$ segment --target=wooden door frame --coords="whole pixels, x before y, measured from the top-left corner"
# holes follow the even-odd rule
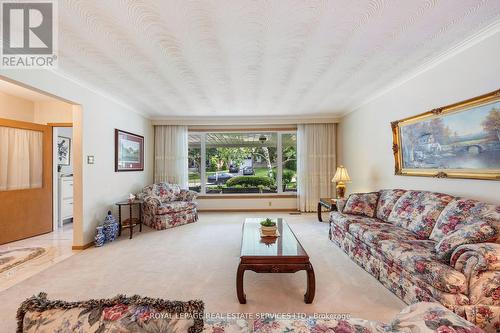
[[[58,197],[59,195],[58,180],[55,176],[55,170],[57,170],[57,166],[53,163],[52,170],[52,181],[53,187],[52,191],[53,203],[53,214],[52,218],[53,222],[53,231],[57,231],[55,230],[58,229],[58,223],[59,217],[57,212],[59,212],[59,208],[58,206],[59,202]],[[48,126],[52,127],[52,136],[54,140],[54,128],[58,127],[65,128],[73,128],[73,122],[66,122],[64,123],[47,123]],[[54,147],[55,143],[53,141],[52,148],[53,146],[52,153],[52,159],[54,163],[55,160],[55,155]],[[74,151],[72,149],[70,153],[74,155]],[[74,206],[73,209],[74,211]]]

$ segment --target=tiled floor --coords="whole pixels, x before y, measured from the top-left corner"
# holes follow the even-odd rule
[[[0,291],[5,290],[18,283],[40,272],[78,252],[71,249],[72,245],[73,232],[72,223],[65,225],[57,231],[50,233],[22,240],[10,243],[4,245],[0,245],[0,251],[5,250],[23,247],[42,247],[46,248],[47,252],[41,256],[13,268],[0,274]]]

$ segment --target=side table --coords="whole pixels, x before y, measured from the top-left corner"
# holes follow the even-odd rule
[[[318,215],[318,220],[321,222],[323,222],[322,215],[322,210],[321,212],[322,207],[326,208],[329,212],[334,211],[338,210],[337,209],[336,203],[337,199],[331,198],[320,198],[319,202],[318,203],[317,213]]]
[[[130,240],[133,236],[133,230],[136,225],[139,225],[139,231],[142,232],[142,208],[143,200],[136,200],[130,201],[125,201],[119,202],[115,204],[119,207],[119,231],[118,235],[121,235],[123,229],[130,228]],[[129,207],[129,218],[122,221],[122,207],[127,206]],[[133,206],[138,206],[139,213],[139,217],[133,217]]]

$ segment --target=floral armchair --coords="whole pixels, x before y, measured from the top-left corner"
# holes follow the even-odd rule
[[[137,196],[145,202],[142,207],[143,219],[144,224],[154,229],[161,230],[170,228],[189,223],[198,221],[197,204],[195,201],[197,194],[196,192],[180,188],[179,185],[161,182],[144,187],[143,191]]]

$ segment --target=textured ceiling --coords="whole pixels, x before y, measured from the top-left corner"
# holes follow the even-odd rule
[[[59,72],[107,94],[141,112],[153,117],[222,116],[301,116],[325,114],[342,114],[385,87],[500,19],[500,0],[324,0],[202,0],[198,1],[180,0],[63,0],[59,2]]]

